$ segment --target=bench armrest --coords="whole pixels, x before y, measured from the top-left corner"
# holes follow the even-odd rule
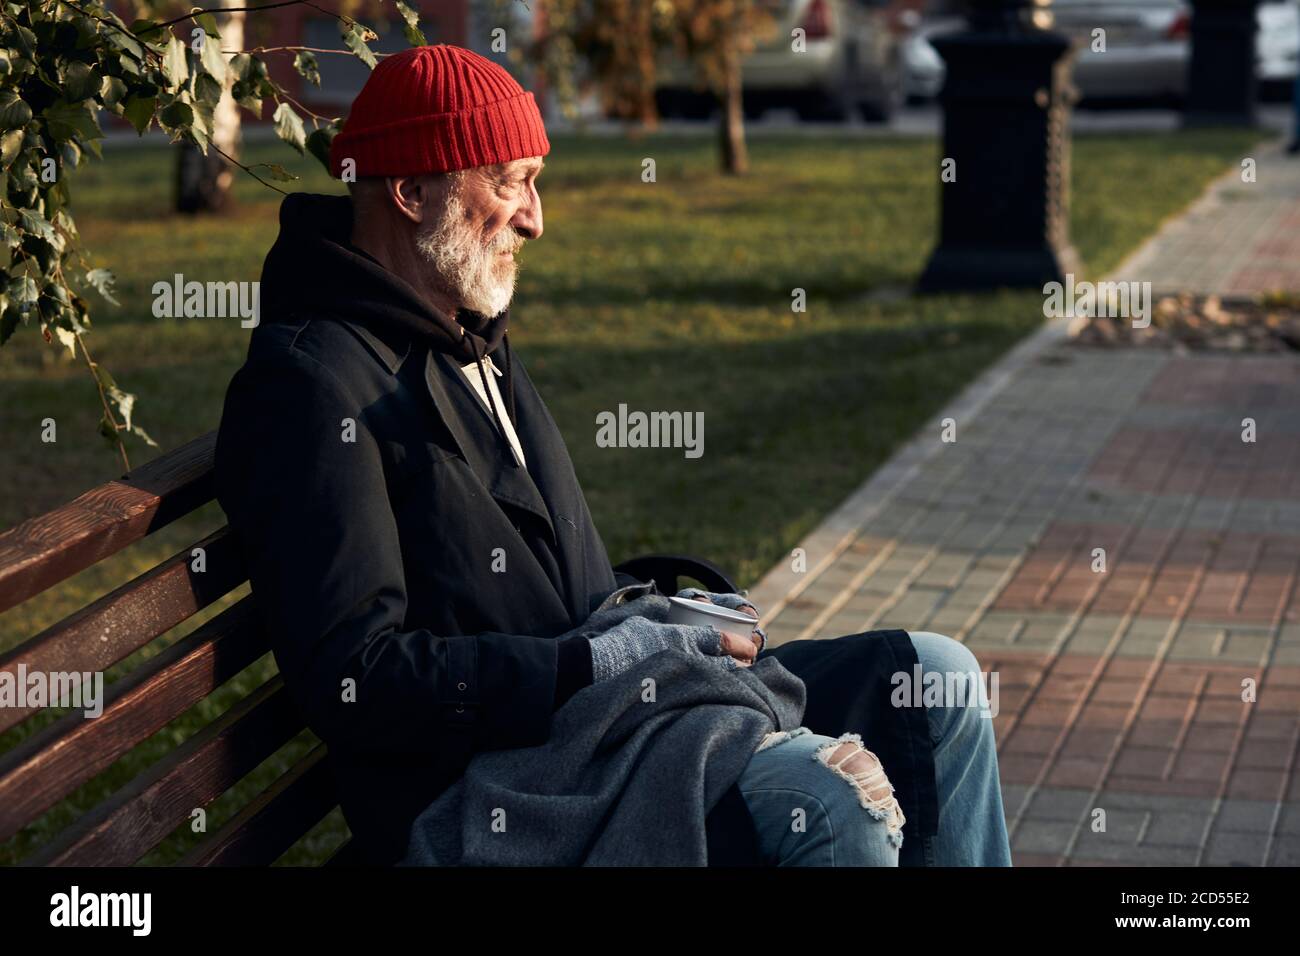
[[[679,577],[686,577],[696,580],[707,590],[717,593],[736,593],[738,589],[730,577],[716,565],[706,560],[682,555],[660,554],[648,554],[625,561],[614,567],[615,572],[627,575],[639,581],[654,581],[661,593],[669,596],[677,594]]]

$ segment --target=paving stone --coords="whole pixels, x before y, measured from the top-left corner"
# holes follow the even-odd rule
[[[1267,865],[1293,867],[1300,866],[1300,836],[1292,835],[1283,835],[1274,841]]]
[[[1049,821],[1023,820],[1017,828],[1011,843],[1013,852],[1060,854],[1064,852],[1068,844],[1073,828],[1072,824]]]
[[[1150,845],[1177,846],[1195,848],[1200,847],[1205,839],[1210,818],[1208,814],[1202,814],[1175,812],[1154,812],[1151,816],[1150,823],[1143,836],[1143,843]]]
[[[1076,823],[1090,810],[1096,805],[1092,789],[1049,787],[1041,787],[1036,792],[1026,811],[1026,816],[1033,820]]]
[[[1217,827],[1210,837],[1201,864],[1207,866],[1261,866],[1266,863],[1268,838],[1266,834],[1218,831]]]
[[[1030,787],[1004,782],[1002,786],[1002,795],[1004,812],[1009,820],[1021,815],[1030,799]]]
[[[1094,860],[1112,865],[1147,866],[1191,866],[1196,864],[1199,850],[1191,847],[1144,845],[1135,846],[1121,842],[1108,842],[1101,839],[1078,844],[1071,856],[1072,861]]]
[[[1223,801],[1215,820],[1215,826],[1225,830],[1267,834],[1273,831],[1279,815],[1279,806],[1276,802],[1266,801],[1232,800]]]

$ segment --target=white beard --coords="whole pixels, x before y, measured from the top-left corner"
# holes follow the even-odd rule
[[[501,256],[502,251],[516,252],[524,240],[509,227],[502,229],[486,247],[476,230],[466,222],[463,205],[454,191],[444,204],[441,215],[417,240],[417,249],[435,271],[437,283],[465,308],[490,318],[503,312],[512,299],[517,276],[517,265],[514,259]]]

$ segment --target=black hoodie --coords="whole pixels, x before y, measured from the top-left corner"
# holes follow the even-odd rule
[[[387,325],[463,362],[477,362],[501,439],[509,452],[510,441],[486,382],[482,359],[502,347],[505,358],[506,412],[515,425],[515,405],[508,334],[509,308],[491,319],[462,307],[453,320],[432,307],[414,287],[392,272],[366,252],[350,243],[354,217],[349,197],[296,193],[286,196],[280,209],[280,234],[265,259],[260,289],[260,313],[269,322],[290,321],[304,314],[319,318],[364,316],[367,322]]]

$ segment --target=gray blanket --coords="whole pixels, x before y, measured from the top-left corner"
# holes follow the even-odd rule
[[[705,654],[664,651],[618,676],[579,691],[554,715],[549,741],[540,747],[479,753],[470,762],[464,775],[415,820],[404,865],[551,866],[597,865],[703,866],[707,864],[705,817],[740,775],[767,733],[799,727],[806,702],[804,683],[772,657],[747,668],[726,670]],[[667,616],[668,600],[652,593],[620,605],[603,607],[577,631],[595,634],[632,614],[662,621]]]

